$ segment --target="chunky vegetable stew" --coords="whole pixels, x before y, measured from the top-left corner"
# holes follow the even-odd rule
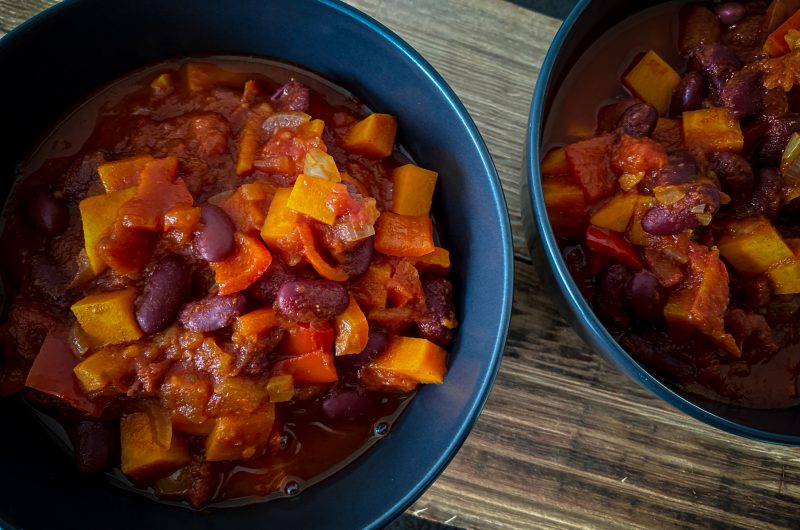
[[[293,494],[341,467],[385,433],[419,384],[442,383],[456,323],[448,251],[436,245],[430,210],[438,173],[413,164],[394,146],[398,123],[394,116],[371,112],[345,92],[309,72],[269,61],[222,59],[165,63],[137,72],[102,90],[68,116],[21,166],[21,178],[6,208],[2,268],[6,291],[6,320],[1,329],[0,396],[23,391],[26,398],[58,419],[72,442],[78,467],[89,473],[108,471],[159,498],[187,502],[196,507],[224,501],[239,502]]]
[[[676,50],[670,54],[645,49],[624,69],[620,81],[628,93],[599,108],[595,133],[549,151],[541,162],[543,192],[551,225],[561,244],[564,259],[578,287],[620,344],[653,371],[694,393],[721,401],[757,408],[786,408],[800,402],[800,171],[800,2],[778,0],[773,2],[690,3],[679,10]]]

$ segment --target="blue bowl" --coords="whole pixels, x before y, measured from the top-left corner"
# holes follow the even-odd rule
[[[100,86],[141,66],[172,57],[210,53],[263,56],[299,64],[352,91],[372,108],[398,116],[401,142],[420,165],[438,170],[441,178],[433,210],[443,243],[451,250],[459,327],[451,352],[449,372],[444,385],[423,387],[386,437],[345,469],[294,498],[211,512],[198,512],[162,504],[109,485],[105,479],[79,476],[67,454],[59,450],[18,399],[0,399],[2,474],[0,485],[0,527],[41,528],[292,528],[377,528],[391,521],[420,496],[456,454],[484,404],[498,368],[508,328],[513,286],[513,259],[509,221],[501,185],[485,145],[465,108],[437,72],[403,40],[377,22],[336,0],[260,0],[169,2],[158,0],[67,0],[30,20],[0,40],[0,101],[4,101],[3,126],[9,134],[0,153],[0,174],[12,176],[16,165],[64,112]],[[2,184],[5,197],[12,183],[9,176]]]
[[[749,438],[776,443],[800,445],[800,407],[778,410],[759,410],[724,404],[691,394],[655,375],[629,355],[608,332],[579,291],[564,262],[546,212],[541,183],[540,163],[543,135],[549,120],[562,119],[573,120],[590,119],[580,125],[594,127],[594,111],[601,102],[597,100],[607,87],[619,87],[621,57],[647,47],[668,50],[675,47],[670,37],[669,17],[656,17],[646,31],[607,33],[618,22],[656,4],[664,4],[663,8],[674,13],[680,4],[673,2],[609,0],[599,1],[581,0],[562,25],[549,50],[538,78],[528,125],[523,183],[523,222],[528,243],[542,282],[552,294],[562,313],[586,343],[638,383],[671,405],[697,419],[717,428]],[[570,116],[549,115],[559,91],[570,91],[570,106],[563,111]],[[590,68],[570,74],[578,60],[591,46],[595,60]],[[606,34],[601,43],[597,39]]]

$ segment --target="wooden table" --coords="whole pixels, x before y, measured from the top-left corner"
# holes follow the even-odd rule
[[[458,455],[434,485],[408,511],[433,521],[474,528],[584,528],[728,527],[759,528],[800,527],[800,453],[796,449],[766,445],[716,431],[663,404],[587,348],[560,316],[542,289],[524,243],[520,220],[520,181],[527,114],[540,65],[560,22],[501,0],[349,0],[355,6],[389,26],[423,54],[447,80],[472,114],[493,156],[503,184],[513,225],[517,276],[512,321],[502,368],[483,414]],[[0,35],[55,2],[51,0],[0,0]]]

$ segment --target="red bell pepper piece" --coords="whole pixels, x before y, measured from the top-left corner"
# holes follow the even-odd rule
[[[643,269],[643,264],[642,259],[631,245],[620,235],[612,231],[594,226],[590,224],[586,232],[586,243],[588,248],[595,252],[606,255],[616,259],[623,264],[636,269]]]
[[[614,135],[608,134],[571,144],[565,147],[565,155],[571,172],[583,191],[586,201],[591,204],[595,203],[613,194],[617,188],[617,177],[609,166],[609,155],[614,142]]]

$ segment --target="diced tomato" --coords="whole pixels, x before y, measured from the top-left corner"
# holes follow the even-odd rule
[[[610,163],[612,168],[620,174],[629,173],[645,173],[665,167],[667,160],[667,154],[663,147],[649,138],[636,137],[625,134],[612,151]]]
[[[607,255],[617,260],[623,264],[636,269],[643,269],[643,264],[641,258],[634,248],[620,235],[612,231],[600,228],[591,225],[587,228],[586,235],[586,243],[588,248],[592,251]]]
[[[581,186],[586,200],[590,203],[594,203],[614,193],[617,186],[617,179],[609,167],[608,159],[614,139],[614,135],[608,134],[568,145],[565,149],[568,164],[573,175]]]

